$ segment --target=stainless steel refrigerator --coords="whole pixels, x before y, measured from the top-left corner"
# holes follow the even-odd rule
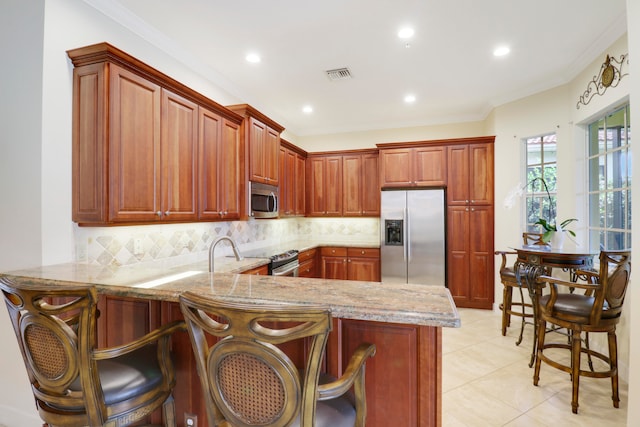
[[[445,195],[443,189],[427,189],[425,190],[386,190],[381,192],[381,273],[383,282],[394,283],[407,283],[446,286],[446,251]]]

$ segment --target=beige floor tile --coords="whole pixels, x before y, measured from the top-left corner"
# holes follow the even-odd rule
[[[528,367],[532,347],[533,327],[526,324],[523,341],[519,346],[514,345],[520,329],[519,319],[514,319],[505,337],[501,336],[501,313],[497,311],[460,309],[462,328],[447,328],[443,329],[443,427],[467,426],[474,427],[508,426],[513,427],[546,426],[554,427],[577,426],[626,426],[628,386],[620,382],[620,409],[612,407],[610,379],[581,378],[579,415],[571,413],[571,383],[569,374],[542,363],[539,385],[533,386],[534,369]],[[544,352],[560,362],[568,364],[570,358],[568,350],[551,349]],[[561,342],[567,338],[556,334],[548,334]]]

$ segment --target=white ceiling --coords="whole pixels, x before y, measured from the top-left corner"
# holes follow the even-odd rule
[[[626,31],[625,0],[224,0],[85,0],[212,80],[217,85],[260,110],[298,136],[481,120],[496,106],[568,82]],[[353,79],[330,82],[324,71],[348,66]],[[405,24],[414,27],[415,34],[408,47],[397,36],[398,29]],[[507,57],[495,58],[491,52],[500,44],[510,45],[511,52]],[[251,51],[259,52],[263,59],[258,65],[245,62],[245,55]],[[411,92],[418,98],[413,104],[405,104],[402,97]],[[308,104],[315,108],[312,114],[302,113],[302,107]]]

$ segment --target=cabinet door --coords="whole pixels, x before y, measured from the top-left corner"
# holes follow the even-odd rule
[[[100,315],[97,321],[98,341],[99,347],[103,348],[122,345],[139,338],[160,326],[160,302],[158,301],[101,295],[98,302],[98,307]]]
[[[372,216],[376,217],[380,215],[380,201],[379,164],[379,156],[376,154],[366,154],[362,156],[362,216]]]
[[[264,173],[265,183],[276,186],[279,184],[279,159],[280,137],[279,133],[268,127],[266,129],[263,154],[264,158]]]
[[[493,144],[475,144],[469,146],[469,158],[470,173],[469,196],[470,203],[476,205],[486,205],[493,204],[494,198],[494,148]]]
[[[108,190],[107,173],[108,157],[106,149],[108,142],[105,137],[108,133],[105,128],[108,123],[108,113],[107,98],[104,91],[108,84],[105,80],[105,75],[108,75],[105,64],[99,63],[74,68],[73,77],[73,90],[74,98],[73,102],[72,185],[72,218],[74,222],[81,222],[103,223],[107,221],[107,198]]]
[[[380,183],[382,187],[405,187],[413,185],[412,172],[412,149],[408,148],[400,148],[396,149],[386,149],[380,151]]]
[[[267,127],[261,122],[250,117],[249,122],[249,175],[251,181],[266,183],[265,176],[266,171],[264,165],[265,149],[265,144],[267,131]]]
[[[289,207],[289,183],[286,176],[287,173],[286,168],[286,159],[288,150],[283,147],[280,147],[279,154],[279,161],[280,165],[279,170],[279,206],[278,208],[280,217],[289,215],[288,211]]]
[[[471,307],[480,308],[491,309],[493,304],[494,288],[494,263],[493,230],[494,226],[492,206],[470,206],[469,229],[469,274],[471,279],[469,285],[469,302]]]
[[[197,192],[197,168],[198,108],[196,104],[163,88],[162,92],[161,117],[161,171],[162,183],[161,187],[162,199],[162,220],[196,220]]]
[[[306,207],[307,205],[306,213],[310,216],[325,216],[325,198],[324,171],[325,159],[322,157],[309,157],[306,162],[307,176],[306,189]]]
[[[347,257],[343,257],[321,256],[321,277],[324,279],[330,279],[345,280],[348,278],[347,271]]]
[[[469,177],[470,171],[469,166],[469,148],[467,144],[462,146],[451,146],[447,148],[448,165],[447,180],[447,205],[465,205],[470,202],[469,187]]]
[[[240,161],[241,154],[240,143],[240,129],[238,124],[223,119],[222,126],[222,136],[220,143],[217,181],[218,183],[218,193],[222,210],[222,218],[226,220],[233,219],[239,219],[241,215],[240,198],[240,182],[241,178]]]
[[[370,281],[379,282],[381,277],[380,266],[380,250],[377,248],[347,248],[348,280]]]
[[[220,219],[221,207],[218,192],[218,183],[217,174],[220,155],[221,123],[222,119],[216,114],[204,108],[200,108],[199,115],[199,179],[200,183],[199,196],[199,219],[212,220]]]
[[[305,169],[305,158],[297,153],[296,157],[295,180],[296,182],[294,194],[295,214],[301,216],[305,215],[305,176],[306,178]]]
[[[343,184],[342,189],[343,211],[343,216],[362,216],[362,190],[363,186],[362,173],[362,157],[359,155],[345,155],[343,158]]]
[[[447,227],[447,248],[448,255],[447,264],[448,278],[447,283],[452,296],[456,303],[468,303],[470,292],[470,285],[469,262],[470,257],[469,242],[470,225],[469,220],[470,211],[468,206],[448,206]]]
[[[342,156],[332,156],[330,157],[326,157],[325,176],[324,184],[325,188],[325,215],[330,216],[341,216],[343,211],[342,202],[342,186],[343,169]]]
[[[447,177],[446,172],[446,149],[443,147],[422,147],[414,149],[414,169],[413,183],[418,186],[442,186],[446,184]]]
[[[111,64],[110,89],[110,122],[109,184],[110,192],[109,197],[110,221],[154,221],[160,219],[161,206],[160,145],[160,87],[139,76],[117,66]]]
[[[347,248],[341,247],[324,247],[320,249],[321,269],[321,278],[326,279],[334,279],[347,280]]]

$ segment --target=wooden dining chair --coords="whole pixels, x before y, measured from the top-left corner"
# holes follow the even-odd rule
[[[26,367],[37,409],[42,420],[50,426],[74,427],[89,426],[126,426],[145,418],[161,406],[165,426],[176,426],[175,411],[172,392],[175,381],[174,372],[169,352],[169,340],[173,332],[184,329],[184,322],[174,322],[122,346],[100,349],[96,348],[97,293],[94,287],[50,284],[44,285],[24,285],[15,283],[4,277],[0,282],[0,286]]]
[[[186,321],[197,363],[197,368],[205,398],[209,426],[232,426],[236,427],[263,426],[289,426],[318,427],[365,426],[366,416],[365,381],[365,361],[375,354],[375,346],[364,343],[357,348],[342,377],[336,380],[321,375],[321,364],[331,324],[331,315],[329,309],[307,306],[275,305],[262,305],[222,302],[186,291],[180,298],[180,305]],[[307,340],[304,345],[308,355],[305,365],[296,367],[290,358],[278,347],[299,339]]]
[[[539,319],[537,352],[533,380],[534,386],[539,384],[541,363],[544,362],[553,367],[569,373],[572,380],[572,412],[577,414],[580,376],[596,378],[611,378],[612,397],[614,408],[619,406],[616,326],[620,320],[631,268],[631,251],[601,251],[600,256],[600,265],[598,273],[586,271],[579,273],[589,278],[588,283],[578,283],[562,280],[547,276],[541,276],[538,282],[550,291],[539,298]],[[582,345],[582,333],[606,333],[608,338],[608,356]],[[570,330],[570,342],[546,342],[547,324]],[[581,354],[599,359],[607,365],[607,370],[581,369]],[[570,364],[562,364],[544,351],[549,349],[563,349],[571,351]],[[559,292],[559,288],[584,289],[584,293]]]
[[[508,328],[511,323],[511,315],[516,316],[521,318],[520,333],[516,345],[520,344],[523,338],[524,326],[531,322],[526,319],[533,319],[533,312],[531,303],[527,302],[522,287],[517,278],[513,266],[514,262],[510,259],[510,255],[516,255],[515,251],[496,251],[495,254],[501,256],[501,264],[499,272],[501,281],[503,285],[503,301],[499,307],[502,312],[502,335],[505,336]],[[536,245],[541,246],[548,246],[542,239],[542,233],[523,232],[522,237],[524,246]],[[513,290],[516,289],[519,295],[519,301],[513,301]]]

